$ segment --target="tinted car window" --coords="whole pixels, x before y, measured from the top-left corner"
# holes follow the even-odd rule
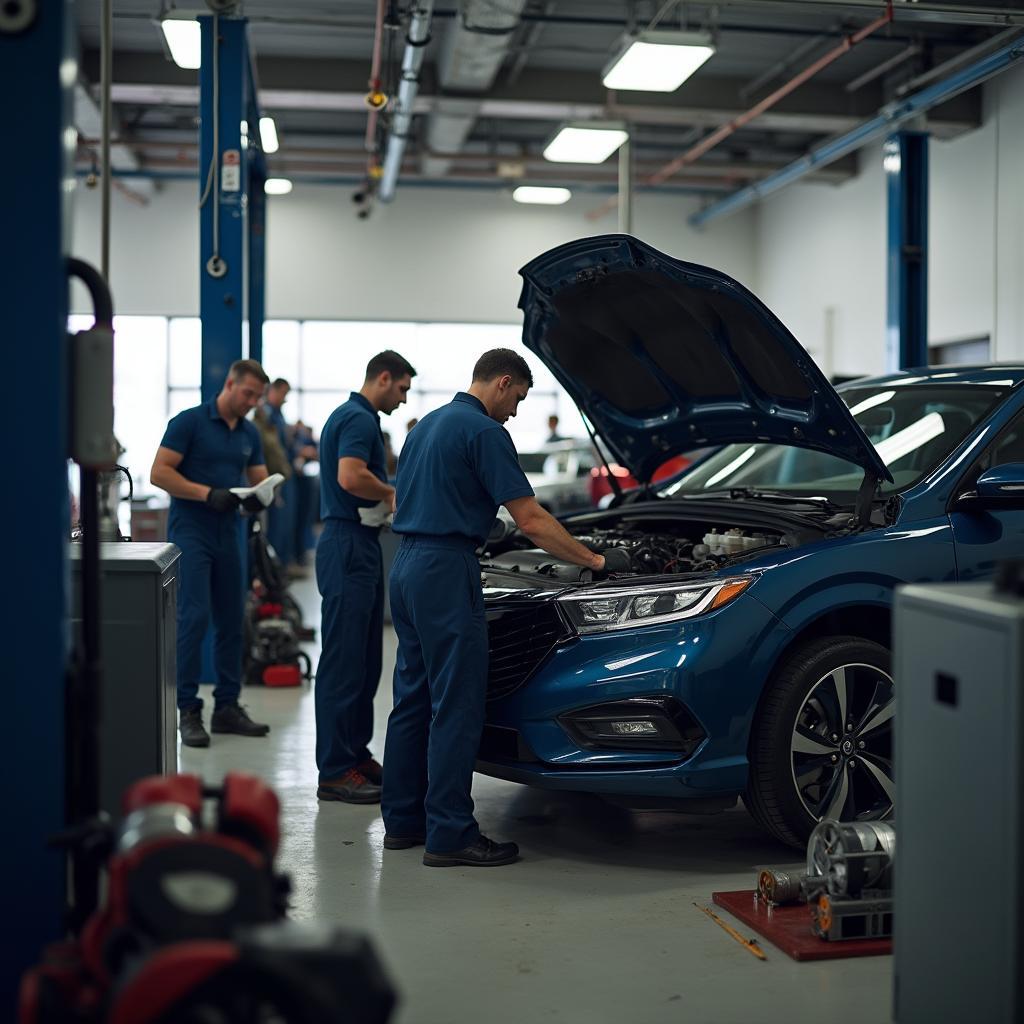
[[[839,393],[893,475],[894,483],[883,485],[883,492],[903,490],[918,482],[951,452],[1002,397],[1006,389],[996,387],[925,384],[844,389]],[[662,494],[696,494],[735,487],[762,488],[829,497],[837,501],[853,501],[863,476],[863,469],[838,457],[801,448],[766,444],[731,444],[664,489]]]

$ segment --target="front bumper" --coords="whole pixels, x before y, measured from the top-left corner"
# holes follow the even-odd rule
[[[574,638],[555,647],[525,684],[511,694],[489,701],[478,772],[541,787],[615,794],[698,798],[742,792],[747,778],[747,744],[751,719],[774,656],[784,643],[788,630],[749,593],[720,610],[690,621]],[[586,749],[559,720],[567,712],[640,697],[672,698],[682,704],[706,737],[688,754],[676,750]]]

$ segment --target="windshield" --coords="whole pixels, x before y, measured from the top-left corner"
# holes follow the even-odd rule
[[[882,484],[882,494],[905,489],[919,481],[952,451],[1005,393],[1004,387],[925,384],[891,387],[849,388],[839,394],[891,472],[895,482]],[[660,491],[661,496],[698,494],[733,488],[763,489],[790,492],[803,496],[823,496],[840,503],[853,501],[865,473],[861,467],[840,458],[806,449],[774,444],[729,444]]]
[[[519,462],[521,467],[525,473],[542,473],[544,469],[544,465],[549,456],[548,453],[541,452],[539,453],[519,453]]]

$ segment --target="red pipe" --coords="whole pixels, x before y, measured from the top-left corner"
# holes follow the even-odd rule
[[[647,178],[643,183],[648,186],[655,186],[663,183],[680,169],[694,162],[729,136],[759,116],[812,77],[846,53],[864,39],[893,20],[893,10],[891,1],[887,3],[885,14],[852,35],[845,37],[841,43],[745,112],[720,127]],[[585,214],[588,219],[597,219],[616,207],[619,198],[613,197],[597,208]]]
[[[374,43],[372,57],[370,78],[368,83],[370,94],[380,92],[380,77],[382,61],[383,29],[387,0],[378,0],[377,8]],[[373,162],[372,155],[375,147],[378,112],[376,108],[371,108],[369,112],[365,140],[365,148],[371,155],[369,163]]]

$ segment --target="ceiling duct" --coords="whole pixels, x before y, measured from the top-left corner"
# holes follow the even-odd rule
[[[484,94],[490,89],[507,55],[526,0],[504,0],[499,5],[492,0],[469,0],[462,9],[462,14],[447,27],[438,59],[438,79],[440,87],[445,93],[468,94]],[[437,154],[457,154],[472,130],[478,115],[477,105],[467,100],[456,109],[433,113],[428,122],[426,134],[427,149],[433,154],[424,156],[421,164],[424,174],[434,177],[443,177],[449,170],[452,162]]]

